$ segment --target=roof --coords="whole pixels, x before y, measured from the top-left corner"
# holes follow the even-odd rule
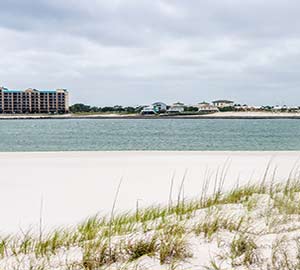
[[[22,93],[26,91],[16,90],[4,88],[0,88],[0,90],[1,90],[5,93]],[[31,89],[41,93],[52,93],[54,94],[58,92],[55,90],[41,90]],[[28,88],[27,90],[29,90]]]
[[[151,106],[146,106],[148,107],[144,107],[142,110],[142,112],[148,111],[152,111],[155,112],[153,107]]]
[[[22,93],[22,91],[20,90],[15,90],[7,89],[3,89],[3,92],[6,93]]]
[[[215,101],[211,102],[213,103],[234,103],[234,101],[226,100],[217,100]]]
[[[41,90],[38,92],[43,93],[56,93],[56,90]]]
[[[175,102],[175,104],[174,102],[172,106],[184,106],[184,103],[179,102]]]
[[[161,102],[156,102],[152,103],[153,106],[158,105],[162,105],[167,106],[165,103]]]

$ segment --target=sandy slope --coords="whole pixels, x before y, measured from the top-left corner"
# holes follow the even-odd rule
[[[208,116],[219,117],[299,117],[300,115],[299,113],[295,113],[279,112],[263,112],[265,111],[257,112],[252,112],[248,111],[250,112],[220,112],[213,114],[212,114]]]
[[[213,182],[217,175],[221,178],[222,171],[226,172],[225,183],[224,187],[228,189],[238,183],[242,184],[250,181],[260,181],[268,162],[272,160],[271,172],[277,167],[275,178],[281,180],[285,179],[300,156],[300,152],[61,152],[59,153],[0,153],[0,194],[1,218],[6,221],[0,223],[0,231],[14,231],[32,225],[37,225],[39,221],[41,201],[43,199],[43,222],[49,227],[64,224],[73,224],[90,215],[109,212],[119,180],[123,178],[117,205],[118,210],[135,209],[137,200],[140,207],[156,203],[163,203],[168,200],[171,178],[175,174],[173,193],[173,197],[176,197],[179,186],[185,173],[186,177],[184,188],[184,196],[191,198],[200,194],[203,181],[207,177]]]
[[[250,111],[246,112],[219,112],[210,114],[200,115],[195,114],[187,115],[162,115],[161,117],[153,116],[143,116],[139,114],[117,114],[113,113],[91,114],[67,114],[59,115],[37,114],[0,114],[0,120],[19,119],[91,119],[95,118],[100,119],[114,119],[112,118],[120,119],[125,118],[133,119],[137,118],[153,119],[157,118],[161,119],[163,118],[167,119],[174,118],[232,118],[268,118],[272,119],[281,118],[300,118],[300,113],[294,112],[274,112],[260,111],[254,112]]]
[[[124,216],[120,219],[116,219],[111,228],[119,228],[111,231],[111,238],[107,237],[108,224],[98,223],[100,219],[86,225],[53,234],[36,237],[30,234],[21,234],[1,241],[0,258],[0,268],[4,270],[18,269],[23,270],[41,269],[58,270],[80,270],[84,269],[95,270],[150,270],[185,269],[198,270],[202,269],[237,270],[284,270],[299,269],[300,263],[300,213],[299,209],[300,195],[300,183],[291,181],[289,185],[280,187],[273,184],[270,186],[264,185],[237,190],[233,193],[220,195],[210,199],[206,196],[202,197],[201,203],[194,204],[186,201],[179,204],[177,202],[166,212],[160,210],[160,214],[153,218],[150,213],[140,214],[138,220],[134,214],[132,219]],[[180,206],[186,210],[176,211]],[[111,245],[107,246],[108,240]]]

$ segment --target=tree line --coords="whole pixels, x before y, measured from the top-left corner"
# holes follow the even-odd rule
[[[70,105],[69,109],[71,113],[98,113],[96,112],[103,113],[138,113],[142,112],[143,106],[139,106],[135,107],[130,106],[124,107],[119,105],[99,107],[87,105],[82,103],[76,103],[78,104]],[[197,112],[199,108],[191,106],[186,106],[185,109],[186,112]]]
[[[75,113],[89,113],[100,112],[105,113],[109,112],[120,113],[139,113],[142,109],[142,107],[130,107],[132,106],[124,107],[119,105],[111,106],[100,107],[92,106],[80,103],[76,103],[78,104],[71,105],[69,108],[70,112]]]

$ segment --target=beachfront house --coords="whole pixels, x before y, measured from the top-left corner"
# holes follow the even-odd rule
[[[185,107],[184,103],[178,102],[174,103],[173,103],[167,111],[169,113],[180,113],[184,112]]]
[[[153,106],[144,106],[140,113],[142,115],[153,115],[157,114],[157,113],[154,108]]]
[[[234,102],[229,100],[216,100],[212,102],[213,105],[218,108],[223,108],[232,107],[234,106]]]
[[[275,112],[281,112],[289,110],[288,109],[288,107],[286,105],[282,106],[277,105],[273,107],[272,111]]]
[[[152,104],[153,110],[158,113],[163,113],[167,111],[167,105],[165,103],[161,102],[156,102]]]
[[[199,103],[195,106],[198,108],[198,112],[205,113],[210,113],[219,112],[219,111],[218,107],[214,106],[214,105],[207,102],[202,102],[200,103]]]
[[[249,106],[246,104],[243,105],[239,104],[235,104],[234,107],[235,111],[250,111],[252,110],[253,112],[254,108],[250,106]]]

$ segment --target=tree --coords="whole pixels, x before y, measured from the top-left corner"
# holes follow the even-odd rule
[[[101,111],[101,108],[99,107],[93,106],[95,107],[91,107],[90,110],[92,112],[97,112]]]
[[[235,107],[231,106],[226,106],[228,107],[222,107],[218,109],[222,112],[235,111]]]
[[[91,111],[91,107],[89,105],[81,104],[83,103],[78,103],[76,104],[75,104],[71,106],[70,105],[70,109],[69,107],[70,112],[74,113],[83,112],[89,112]]]
[[[129,113],[134,113],[138,112],[138,108],[130,107],[123,107],[119,105],[116,105],[112,107],[111,106],[99,107],[95,106],[91,107],[90,105],[86,105],[81,103],[78,103],[71,106],[70,107],[70,112],[75,113],[81,113],[94,112],[113,113],[120,113],[124,112]]]
[[[114,110],[115,112],[114,107],[110,107],[106,106],[102,108],[101,107],[101,112],[114,112]]]
[[[135,113],[136,111],[137,110],[133,107],[129,107],[131,106],[127,107],[124,108],[125,112],[130,113]]]
[[[184,111],[189,112],[197,112],[199,109],[196,107],[192,106],[188,106],[184,108]]]

